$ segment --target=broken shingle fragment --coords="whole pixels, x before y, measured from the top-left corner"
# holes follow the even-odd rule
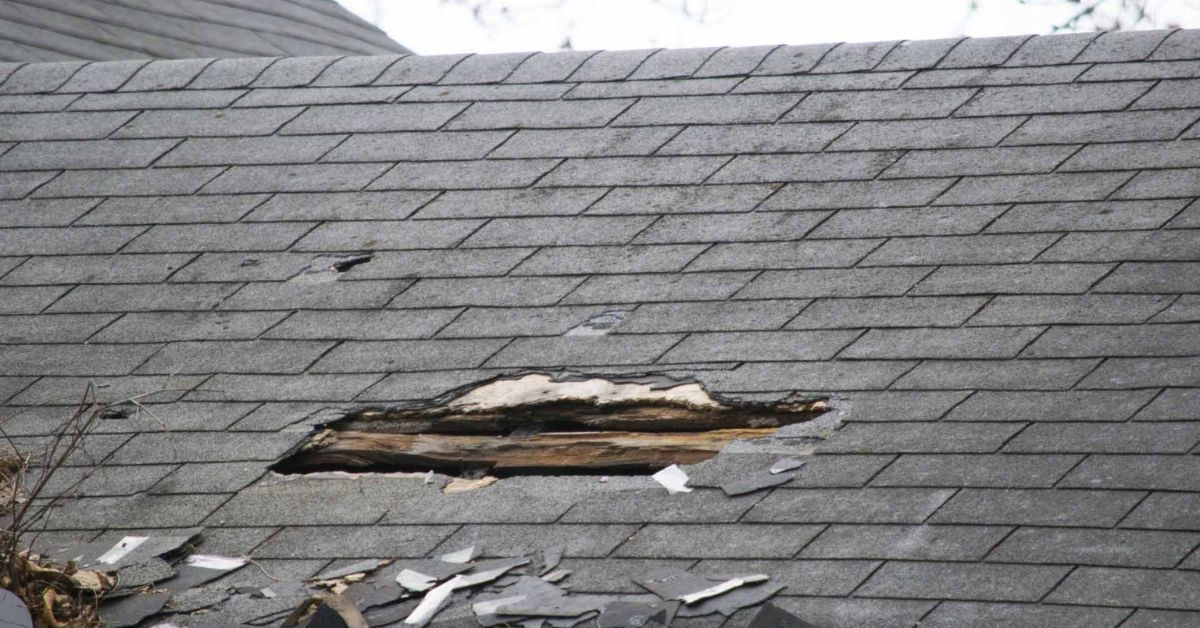
[[[767,603],[761,607],[751,622],[748,628],[815,628],[815,627],[771,603]]]
[[[165,592],[127,596],[104,605],[100,610],[100,615],[104,626],[114,628],[120,628],[139,625],[144,619],[158,613],[164,606],[172,594]]]
[[[693,490],[686,486],[688,479],[687,474],[677,465],[673,464],[659,471],[650,477],[666,488],[669,494],[687,493]]]

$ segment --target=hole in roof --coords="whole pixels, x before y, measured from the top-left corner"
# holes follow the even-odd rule
[[[271,468],[278,473],[298,473],[333,471],[372,472],[436,472],[467,477],[491,476],[587,474],[645,474],[672,464],[692,464],[711,458],[733,440],[766,438],[783,426],[809,421],[828,410],[824,399],[766,403],[733,400],[709,393],[699,382],[657,376],[606,377],[578,374],[527,373],[488,380],[452,391],[427,403],[391,407],[358,409],[316,429],[315,433]]]

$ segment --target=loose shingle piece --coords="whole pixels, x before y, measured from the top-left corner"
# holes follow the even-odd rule
[[[30,503],[54,503],[28,540],[49,561],[124,574],[123,596],[100,608],[119,622],[184,626],[277,625],[315,596],[298,622],[334,621],[340,594],[373,626],[403,623],[437,589],[429,625],[706,625],[1135,627],[1200,624],[1200,29],[604,52],[411,55],[330,0],[165,2],[0,0],[1,56],[30,58],[0,65],[0,425],[11,448],[38,464],[89,385],[113,408]],[[662,439],[666,408],[641,402],[681,379],[704,391],[678,413],[706,417],[705,400],[752,409],[822,400],[827,412],[777,432],[760,412],[703,454],[569,475],[528,460],[486,473],[461,447],[476,437],[509,456],[564,437],[599,461],[625,452],[619,442]],[[533,376],[553,391],[564,371],[641,388],[634,402],[581,395],[588,416],[644,422],[598,439],[553,402],[498,417],[481,435],[397,429],[396,414]],[[280,464],[315,450],[344,452],[316,471]],[[437,471],[404,468],[397,451],[440,456]],[[389,441],[380,455],[346,444]],[[675,576],[644,589],[644,573]]]

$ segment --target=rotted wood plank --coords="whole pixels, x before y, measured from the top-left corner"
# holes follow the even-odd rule
[[[732,440],[761,438],[773,435],[777,427],[709,430],[700,432],[645,432],[623,431],[542,433],[525,438],[484,435],[407,434],[349,431],[326,432],[289,460],[289,465],[302,468],[329,467],[363,468],[380,466],[418,470],[454,470],[484,468],[505,472],[554,469],[588,471],[652,468],[674,463],[684,464],[700,462],[713,456]]]

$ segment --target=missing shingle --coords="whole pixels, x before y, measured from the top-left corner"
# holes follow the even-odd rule
[[[595,315],[567,331],[565,335],[570,336],[598,336],[607,334],[621,324],[629,313],[624,310],[606,310]]]
[[[316,284],[334,281],[340,278],[341,274],[351,271],[355,267],[372,261],[374,257],[372,254],[353,254],[351,255],[327,255],[317,256],[309,263],[294,277],[290,281],[296,283],[305,283]]]
[[[827,410],[824,399],[771,403],[744,402],[711,395],[699,382],[677,380],[661,376],[604,377],[575,374],[529,373],[498,378],[456,390],[425,404],[356,410],[323,427],[272,468],[282,474],[327,471],[434,471],[471,477],[577,473],[642,474],[673,464],[689,464],[704,461],[735,440],[769,437],[781,427],[811,420]]]

